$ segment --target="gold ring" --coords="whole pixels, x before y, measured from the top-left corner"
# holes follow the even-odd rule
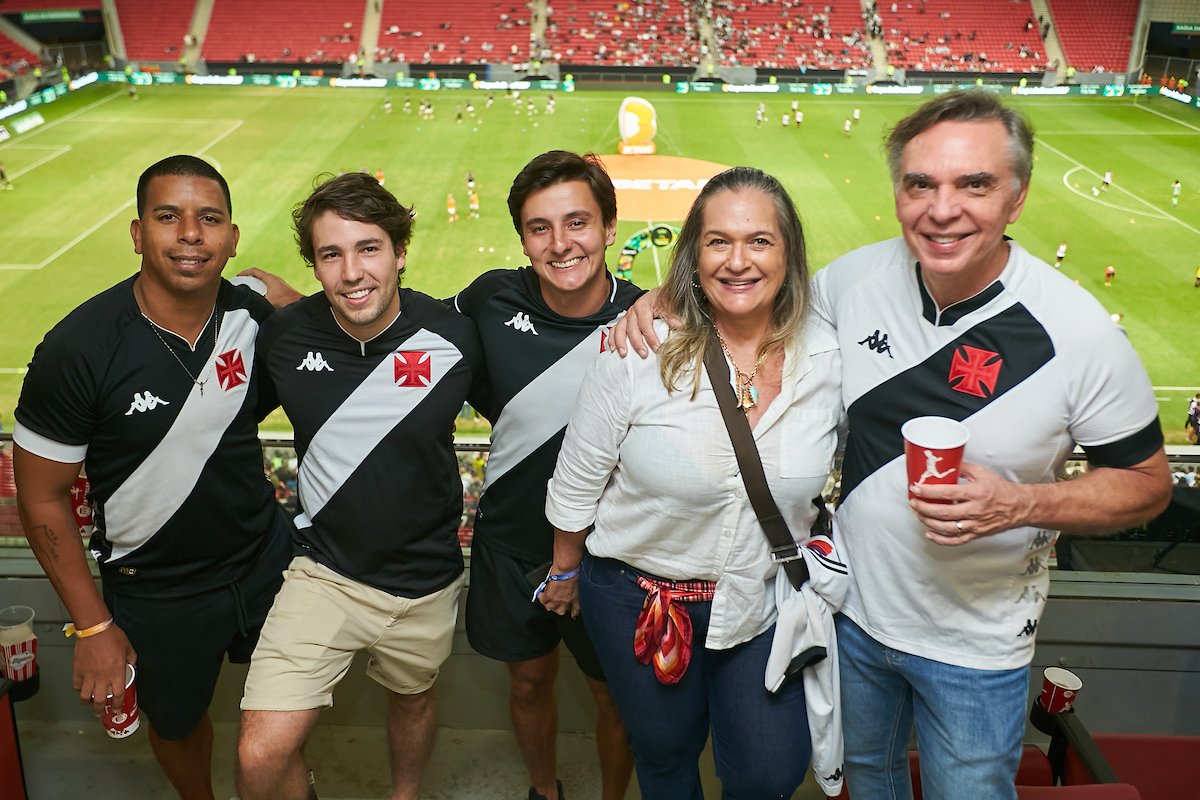
[[[961,520],[955,522],[958,533],[963,533],[964,529],[963,524]]]

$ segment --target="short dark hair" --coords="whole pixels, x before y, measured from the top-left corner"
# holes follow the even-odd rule
[[[1003,125],[1008,135],[1009,158],[1017,183],[1014,192],[1030,181],[1033,161],[1033,130],[1027,119],[1017,111],[1002,104],[993,93],[982,90],[952,91],[927,102],[898,123],[889,133],[886,142],[887,157],[893,183],[897,190],[900,184],[901,159],[904,148],[912,139],[939,123],[951,121],[972,122],[998,121]]]
[[[232,208],[230,191],[227,182],[217,169],[207,162],[195,156],[181,154],[165,158],[152,165],[143,172],[139,178],[136,191],[137,212],[140,219],[144,212],[149,184],[153,178],[163,176],[187,176],[207,178],[216,182],[220,187],[225,198],[227,210],[232,218]]]
[[[582,181],[587,184],[601,211],[603,223],[606,227],[616,221],[617,207],[615,188],[599,156],[592,152],[582,155],[562,150],[552,150],[537,156],[525,165],[513,181],[508,197],[508,205],[515,229],[522,236],[521,213],[525,203],[531,194],[557,184],[572,181]]]
[[[362,172],[351,172],[336,176],[324,174],[317,177],[314,190],[306,200],[295,207],[292,213],[297,243],[302,256],[309,266],[315,266],[315,255],[312,237],[312,228],[316,219],[325,212],[332,211],[343,219],[377,225],[387,233],[392,242],[395,254],[399,256],[407,251],[413,229],[412,208],[404,206],[372,176]]]

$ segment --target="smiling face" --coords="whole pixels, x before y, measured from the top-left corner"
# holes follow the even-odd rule
[[[532,193],[525,200],[520,213],[523,250],[539,278],[543,297],[552,310],[564,316],[573,317],[587,316],[599,310],[608,296],[610,285],[605,264],[605,249],[615,241],[616,220],[605,225],[600,207],[585,181],[561,182]]]
[[[322,286],[338,322],[349,334],[362,341],[371,339],[389,326],[399,313],[399,272],[405,264],[405,254],[396,255],[391,239],[379,225],[344,219],[332,211],[325,211],[313,221],[312,232],[315,276]]]
[[[772,311],[787,274],[786,246],[779,227],[777,207],[770,196],[760,190],[747,188],[722,191],[712,196],[705,205],[697,269],[700,284],[714,321],[726,325],[769,325]]]
[[[1005,228],[1019,218],[1029,185],[1017,185],[1010,158],[1010,139],[1001,121],[976,122],[948,121],[934,125],[908,141],[901,156],[899,182],[896,188],[896,213],[908,246],[921,265],[921,274],[933,298],[943,307],[975,295],[998,277],[1007,263],[1008,248],[1003,238]]]
[[[207,177],[187,175],[158,175],[147,183],[144,207],[141,217],[132,221],[130,231],[136,253],[142,256],[140,284],[144,293],[164,292],[177,297],[216,291],[222,271],[228,260],[236,254],[239,231],[232,221],[223,191],[217,182]]]

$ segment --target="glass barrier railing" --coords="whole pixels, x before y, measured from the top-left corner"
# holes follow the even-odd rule
[[[1058,573],[1072,573],[1072,579],[1161,585],[1176,582],[1200,587],[1200,508],[1200,447],[1167,447],[1175,484],[1171,504],[1163,514],[1143,525],[1107,536],[1060,536],[1049,566]],[[486,468],[488,449],[486,441],[456,443],[464,503],[458,533],[460,544],[468,550],[473,536],[475,512]],[[27,549],[17,513],[11,454],[11,435],[0,433],[0,557],[17,555]],[[274,487],[277,499],[290,513],[297,513],[297,458],[289,437],[263,437],[264,471]],[[1066,480],[1087,469],[1081,456],[1068,461]],[[85,503],[76,510],[87,515]]]

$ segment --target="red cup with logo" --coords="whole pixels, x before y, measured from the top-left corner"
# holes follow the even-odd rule
[[[926,416],[911,419],[903,424],[901,431],[904,440],[909,499],[914,497],[911,489],[912,485],[957,484],[964,450],[970,433],[963,423],[944,417]]]
[[[1038,702],[1043,709],[1052,714],[1062,713],[1070,710],[1082,686],[1082,681],[1073,673],[1065,669],[1057,667],[1045,668],[1043,686]]]
[[[137,702],[135,680],[135,667],[131,664],[126,664],[127,677],[123,702],[119,707],[114,709],[111,704],[106,705],[101,719],[104,727],[109,736],[116,739],[126,738],[138,730],[140,723],[139,712]]]
[[[94,528],[93,510],[87,498],[90,490],[90,483],[86,476],[80,475],[74,482],[69,492],[71,498],[72,510],[80,534],[85,540],[92,535]]]

